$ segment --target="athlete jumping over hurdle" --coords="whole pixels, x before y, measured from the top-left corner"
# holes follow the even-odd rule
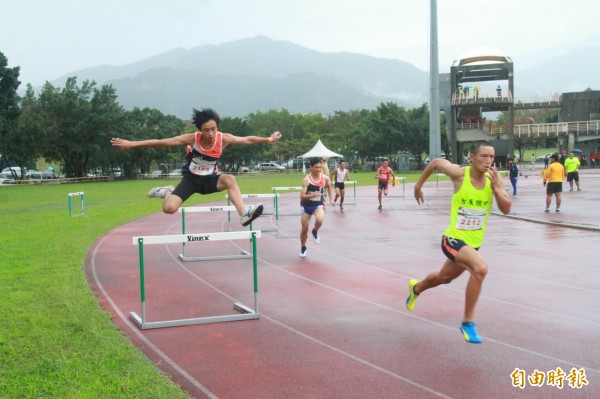
[[[224,149],[231,144],[242,144],[246,145],[277,142],[283,135],[277,130],[269,137],[248,136],[242,137],[218,131],[219,116],[213,109],[207,108],[200,111],[193,109],[193,121],[199,131],[164,139],[155,139],[136,141],[130,141],[119,138],[111,138],[111,144],[119,149],[124,150],[141,147],[191,146],[192,150],[187,154],[183,172],[182,180],[176,188],[172,186],[152,188],[148,193],[149,197],[164,198],[163,207],[163,212],[170,214],[177,212],[180,207],[192,194],[197,193],[203,195],[227,190],[229,197],[239,213],[241,225],[246,226],[262,214],[263,205],[251,206],[246,212],[241,193],[234,176],[227,174],[219,174],[217,163]]]

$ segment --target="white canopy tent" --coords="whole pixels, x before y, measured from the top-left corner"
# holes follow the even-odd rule
[[[302,159],[317,157],[322,157],[333,158],[337,157],[339,158],[343,158],[343,156],[334,152],[330,150],[324,146],[320,139],[319,139],[313,148],[306,153],[300,156]]]
[[[330,150],[322,143],[320,139],[319,139],[313,148],[306,153],[299,157],[304,159],[309,158],[313,158],[315,157],[320,158],[324,157],[329,158],[343,158],[343,156],[334,152]],[[305,166],[303,162],[303,172],[305,172]]]

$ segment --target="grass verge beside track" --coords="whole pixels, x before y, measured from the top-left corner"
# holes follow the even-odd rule
[[[184,392],[142,355],[110,321],[110,315],[102,309],[88,285],[83,267],[87,253],[97,239],[112,229],[133,220],[161,211],[161,200],[146,198],[146,192],[154,185],[177,184],[178,180],[140,180],[66,185],[23,185],[0,188],[0,390],[0,398],[189,398]],[[237,176],[242,193],[270,193],[273,186],[300,186],[303,176],[300,172],[278,174]],[[68,217],[67,193],[85,191],[85,216]],[[224,200],[224,192],[206,196],[194,195],[185,205]],[[374,173],[352,173],[351,178],[361,185],[375,185]],[[73,197],[74,213],[78,213],[80,197]],[[407,182],[415,181],[419,174],[399,174],[407,177]]]

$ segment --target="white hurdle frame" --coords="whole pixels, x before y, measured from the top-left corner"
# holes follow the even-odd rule
[[[237,212],[236,206],[213,206],[209,207],[182,207],[178,209],[182,216],[182,234],[186,234],[186,214],[189,213],[218,212],[228,212],[228,217],[229,231],[231,231],[230,222],[230,212],[233,211]],[[216,260],[241,259],[252,257],[252,253],[251,249],[247,251],[242,250],[240,255],[191,256],[186,256],[185,252],[186,246],[186,242],[182,242],[182,253],[179,254],[179,259],[184,262],[193,261]],[[252,230],[252,224],[249,225],[249,230]],[[245,210],[251,207],[249,206],[245,206]]]
[[[273,198],[274,203],[275,205],[280,194],[271,193],[265,194],[242,194],[241,197],[242,199],[255,198]],[[277,208],[275,207],[274,213],[276,221],[276,226],[272,228],[261,228],[260,230],[264,232],[270,232],[274,231],[278,232],[279,230],[278,221]],[[231,204],[230,198],[228,194],[224,195],[226,197],[228,206],[232,205]],[[268,213],[264,213],[261,215],[273,215]]]
[[[142,237],[133,237],[132,240],[133,245],[138,245],[139,253],[140,279],[141,309],[141,316],[134,312],[130,312],[130,318],[142,329],[148,329],[169,327],[232,321],[255,319],[259,319],[258,304],[257,246],[256,239],[261,237],[261,231],[239,231],[237,232],[203,233],[182,235],[148,236]],[[253,264],[254,296],[254,309],[248,307],[240,303],[234,303],[233,308],[242,314],[224,315],[172,320],[168,320],[149,322],[147,321],[145,285],[144,264],[144,245],[192,242],[206,242],[224,240],[242,240],[252,240]]]
[[[274,203],[276,219],[278,221],[279,216],[297,216],[301,215],[301,214],[300,210],[298,213],[282,214],[279,213],[279,197],[278,196],[274,197]],[[272,187],[272,191],[275,195],[277,191],[301,191],[303,187],[299,186],[290,186],[286,187]]]
[[[399,184],[399,180],[400,181],[402,182],[403,192],[402,196],[405,197],[405,187],[406,177],[402,176],[395,176],[394,179],[394,184]]]
[[[69,215],[70,217],[75,216],[80,216],[84,215],[84,192],[74,192],[72,193],[68,193],[68,207]],[[81,212],[78,214],[73,215],[72,208],[72,197],[76,197],[77,196],[81,197],[80,198],[81,204]]]

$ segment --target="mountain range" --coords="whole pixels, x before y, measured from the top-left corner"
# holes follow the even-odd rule
[[[87,79],[96,81],[98,85],[111,84],[117,91],[119,103],[127,109],[149,107],[186,119],[190,117],[193,108],[211,107],[228,116],[244,116],[252,112],[285,109],[292,113],[318,113],[329,114],[357,109],[373,109],[382,102],[392,101],[409,108],[420,106],[428,100],[428,73],[400,60],[380,58],[344,52],[338,53],[319,52],[285,41],[275,40],[262,36],[215,45],[205,45],[186,50],[179,48],[128,65],[116,66],[105,65],[72,72],[52,82],[56,86],[63,86],[68,76],[76,76],[79,82]],[[515,61],[515,92],[530,96],[600,87],[600,77],[595,67],[600,62],[600,46],[578,49],[520,71]]]

